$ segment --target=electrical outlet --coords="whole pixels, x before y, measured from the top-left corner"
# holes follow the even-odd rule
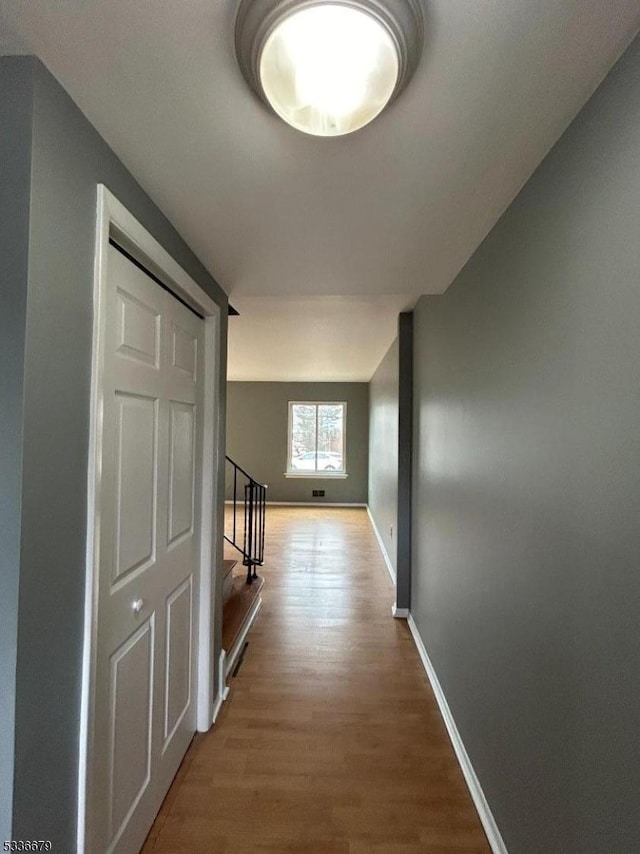
[[[389,531],[390,537],[391,538],[393,538],[393,525],[390,525]]]
[[[323,490],[312,490],[312,497],[324,497],[325,495],[325,491]]]

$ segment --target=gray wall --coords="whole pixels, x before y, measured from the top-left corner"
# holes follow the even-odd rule
[[[24,415],[20,579],[17,666],[13,838],[53,840],[55,851],[75,851],[77,792],[77,767],[84,607],[87,468],[92,321],[93,264],[97,183],[104,183],[200,285],[226,310],[227,297],[54,79],[37,60],[11,59],[2,60],[0,76],[13,87],[34,87],[32,136],[18,110],[8,120],[20,127],[20,146],[31,153],[31,205],[28,279],[23,274],[12,282],[16,301],[26,298],[27,314],[24,360]],[[16,400],[23,371],[17,360],[0,405]],[[3,194],[3,215],[14,216],[18,201]],[[220,362],[221,379],[226,369],[224,350]],[[23,220],[20,241],[26,239]],[[10,327],[19,329],[19,317]]]
[[[629,854],[640,850],[638,734],[640,699],[640,150],[640,41],[634,43],[444,296],[421,299],[415,313],[415,465],[412,611],[473,763],[511,854]]]
[[[369,482],[368,505],[395,572],[397,567],[398,460],[399,354],[399,342],[397,337],[379,365],[370,382],[369,391]],[[393,537],[389,531],[393,526]]]
[[[328,383],[230,382],[228,386],[227,413],[227,453],[257,480],[269,486],[267,499],[273,501],[331,503],[367,503],[368,427],[368,383]],[[318,478],[286,478],[288,403],[292,401],[347,401],[346,460],[348,477],[344,479]],[[325,498],[312,498],[312,489],[325,489]]]
[[[0,840],[10,839],[13,790],[15,682],[16,668],[22,460],[24,350],[26,319],[26,281],[28,266],[28,238],[31,149],[27,143],[31,134],[33,91],[27,60],[0,60],[0,345],[0,687]]]
[[[413,312],[402,312],[398,319],[399,360],[398,433],[398,479],[397,556],[396,605],[399,610],[408,611],[410,607],[411,586],[412,530],[411,502],[412,498],[412,446],[413,424]]]

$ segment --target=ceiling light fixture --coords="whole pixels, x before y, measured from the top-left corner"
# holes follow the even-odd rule
[[[419,62],[423,40],[423,20],[418,0],[254,0],[241,0],[236,21],[236,52],[241,70],[253,91],[285,121],[298,130],[317,136],[340,136],[355,131],[372,121],[406,86]]]

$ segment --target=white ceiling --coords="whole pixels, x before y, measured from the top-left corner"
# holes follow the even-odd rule
[[[233,53],[233,24],[237,0],[152,0],[2,0],[0,7],[0,53],[30,52],[38,54],[193,248],[242,311],[231,332],[231,373],[258,379],[303,378],[317,370],[339,377],[371,375],[389,343],[362,343],[362,362],[353,356],[353,305],[367,306],[373,333],[396,303],[372,297],[442,293],[640,27],[640,0],[428,0],[425,4],[427,38],[422,62],[412,83],[392,107],[368,127],[351,136],[323,140],[298,134],[270,114],[247,89]],[[260,331],[271,357],[245,351],[243,341],[252,340],[268,297],[359,296],[340,315],[334,301],[315,302],[314,336],[323,323],[335,340],[332,362],[316,363],[317,348],[305,347],[300,331],[309,320],[306,300],[276,301],[270,306],[271,328]],[[302,360],[291,369],[289,353]]]
[[[229,380],[332,381],[367,381],[397,335],[397,313],[413,307],[414,300],[411,296],[393,295],[372,296],[262,297],[239,297],[234,303],[241,316],[229,318]]]

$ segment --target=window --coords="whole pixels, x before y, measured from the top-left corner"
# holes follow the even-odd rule
[[[346,477],[345,445],[346,423],[346,402],[289,402],[287,475],[306,477]]]

